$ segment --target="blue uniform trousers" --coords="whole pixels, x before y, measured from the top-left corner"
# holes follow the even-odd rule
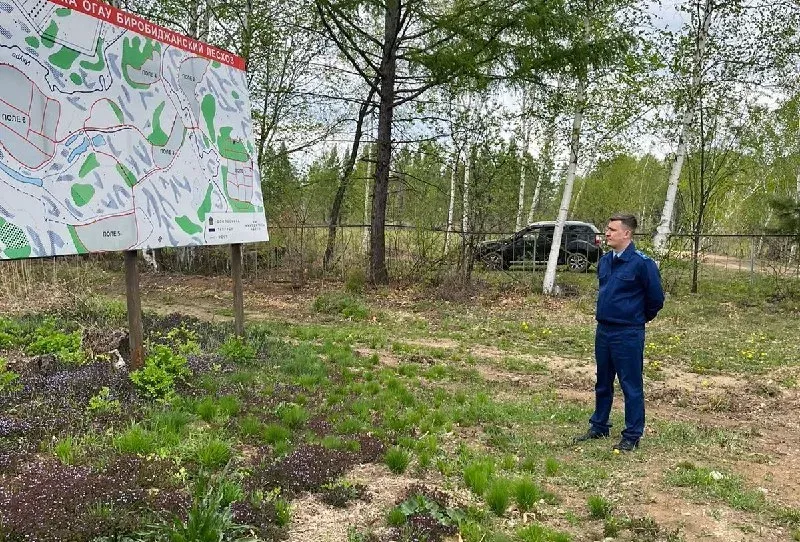
[[[597,379],[595,388],[596,398],[595,411],[589,422],[595,431],[607,434],[610,428],[609,419],[613,401],[615,376],[618,376],[625,400],[625,428],[622,433],[623,438],[632,441],[638,441],[643,434],[645,422],[643,379],[644,327],[607,325],[598,322],[595,339],[595,354],[597,369]]]

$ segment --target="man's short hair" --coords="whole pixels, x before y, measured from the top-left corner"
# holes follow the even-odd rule
[[[620,221],[625,227],[633,232],[638,228],[638,222],[635,216],[631,214],[623,214],[619,213],[614,215],[610,217],[609,222],[614,221]]]

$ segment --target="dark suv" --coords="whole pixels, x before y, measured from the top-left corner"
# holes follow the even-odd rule
[[[495,269],[508,269],[512,263],[534,262],[546,263],[550,253],[555,225],[553,220],[533,223],[509,237],[480,243],[476,248],[475,257],[483,262],[487,267]],[[600,231],[590,223],[575,221],[567,221],[564,226],[558,263],[568,265],[570,270],[577,272],[586,272],[592,264],[596,264],[602,254]]]

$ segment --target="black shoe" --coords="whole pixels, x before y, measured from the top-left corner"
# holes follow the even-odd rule
[[[586,433],[578,436],[574,437],[572,442],[575,444],[586,441],[591,440],[604,438],[608,438],[609,434],[597,431],[593,429],[589,429]]]
[[[613,450],[621,452],[629,452],[634,450],[638,448],[639,442],[638,440],[634,441],[633,440],[629,440],[623,437],[615,446],[614,444]]]

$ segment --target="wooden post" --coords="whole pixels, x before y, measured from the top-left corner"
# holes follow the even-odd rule
[[[231,269],[233,281],[233,293],[235,324],[235,332],[237,336],[244,337],[244,318],[243,295],[242,272],[242,246],[239,242],[231,245]]]
[[[135,250],[128,250],[124,252],[128,320],[129,330],[130,364],[131,369],[135,370],[143,367],[144,363],[143,340],[143,329],[139,283],[139,274],[137,264],[137,258],[138,252]]]

